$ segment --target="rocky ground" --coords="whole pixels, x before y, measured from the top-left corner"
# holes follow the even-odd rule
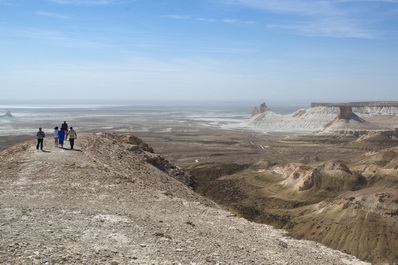
[[[268,225],[258,224],[237,217],[196,193],[186,185],[170,176],[179,176],[178,168],[168,165],[166,171],[165,162],[134,138],[123,138],[109,134],[100,133],[96,134],[81,134],[75,150],[54,147],[51,139],[45,140],[45,151],[37,151],[33,140],[14,145],[0,153],[0,264],[323,264],[366,264],[353,257],[311,241],[292,239],[287,232],[275,229]]]

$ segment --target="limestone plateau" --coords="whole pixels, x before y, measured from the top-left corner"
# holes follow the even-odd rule
[[[398,101],[368,101],[366,102],[359,102],[339,103],[311,103],[311,107],[342,107],[340,106],[349,107],[374,107],[378,108],[393,107],[398,107]]]
[[[302,109],[287,115],[283,115],[275,113],[262,102],[260,108],[256,107],[253,109],[251,117],[248,121],[243,123],[242,127],[249,127],[267,131],[313,132],[330,132],[363,134],[370,131],[395,130],[398,126],[398,102],[384,101],[379,101],[375,102],[362,102],[340,103],[311,103],[310,108]]]

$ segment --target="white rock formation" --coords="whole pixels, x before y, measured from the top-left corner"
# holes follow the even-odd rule
[[[314,132],[318,131],[331,132],[360,132],[384,130],[388,130],[396,128],[398,121],[398,103],[395,105],[391,103],[384,106],[380,104],[366,103],[329,104],[313,103],[312,107],[299,110],[291,114],[285,115],[275,113],[268,109],[262,112],[256,108],[252,113],[252,117],[247,121],[239,126],[270,132],[274,131],[287,132]]]

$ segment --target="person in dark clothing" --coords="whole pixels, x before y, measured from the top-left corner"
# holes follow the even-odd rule
[[[39,146],[42,151],[43,149],[43,144],[45,136],[45,134],[42,130],[42,128],[39,128],[39,131],[37,133],[37,141],[38,139],[36,149],[39,150]]]
[[[64,136],[66,140],[66,136],[68,132],[68,125],[65,120],[64,122],[61,126],[61,130],[64,131]]]

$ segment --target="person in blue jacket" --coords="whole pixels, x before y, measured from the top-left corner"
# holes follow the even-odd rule
[[[63,147],[63,146],[65,138],[65,131],[61,129],[61,130],[58,131],[58,142],[61,146],[62,149]]]

